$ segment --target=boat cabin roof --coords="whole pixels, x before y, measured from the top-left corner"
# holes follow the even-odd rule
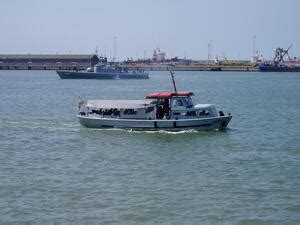
[[[200,109],[204,109],[216,107],[212,104],[198,104],[194,106],[196,107],[194,108]]]
[[[90,108],[105,109],[114,109],[112,108],[121,109],[134,109],[145,108],[153,106],[155,106],[155,103],[154,105],[153,100],[88,100],[86,104],[86,107]]]
[[[147,99],[169,99],[173,97],[179,96],[180,97],[185,97],[193,95],[193,92],[159,92],[157,93],[151,93],[146,96]]]

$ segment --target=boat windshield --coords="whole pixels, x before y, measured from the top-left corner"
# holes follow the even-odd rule
[[[173,98],[172,105],[172,109],[173,107],[182,106],[188,108],[189,108],[193,107],[193,103],[191,97],[189,96],[187,97],[179,97]]]

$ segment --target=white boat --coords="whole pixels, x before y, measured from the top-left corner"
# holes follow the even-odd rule
[[[172,74],[174,88],[174,92],[166,92],[152,93],[147,95],[145,100],[96,100],[80,101],[78,106],[79,112],[77,116],[81,124],[86,127],[93,128],[116,128],[142,130],[166,130],[177,131],[191,129],[207,131],[210,130],[223,130],[226,128],[232,117],[230,114],[226,115],[221,111],[217,112],[215,106],[211,104],[194,104],[191,97],[194,93],[190,92],[177,92],[175,82]],[[83,106],[84,106],[84,110],[80,110]]]

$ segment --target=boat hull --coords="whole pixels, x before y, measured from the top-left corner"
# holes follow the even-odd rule
[[[265,65],[261,64],[263,65],[259,65],[259,71],[262,72],[300,72],[300,68],[299,66],[295,67],[281,66],[269,65]]]
[[[173,119],[168,120],[162,119],[164,120],[154,120],[132,119],[122,119],[101,117],[87,116],[77,115],[81,124],[82,125],[89,128],[120,128],[124,129],[145,130],[168,130],[172,131],[189,130],[191,129],[204,131],[215,130],[222,130],[226,128],[232,117],[233,116],[224,116],[208,118],[185,119],[177,120],[171,120]]]
[[[126,73],[106,72],[97,72],[73,71],[66,71],[62,70],[60,71],[56,71],[60,78],[63,79],[149,79],[149,75],[146,73]]]
[[[130,74],[124,73],[120,73],[118,76],[118,78],[123,79],[149,79],[149,77],[148,73],[135,73],[137,74],[131,73]]]

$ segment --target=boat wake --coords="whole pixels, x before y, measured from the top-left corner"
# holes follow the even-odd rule
[[[78,131],[80,127],[80,125],[76,123],[60,123],[44,121],[1,121],[0,128],[13,129],[21,129],[38,130],[57,131],[67,131],[65,130],[72,131]]]
[[[0,130],[1,128],[10,129],[34,130],[57,131],[85,131],[90,130],[88,131],[113,132],[121,132],[137,134],[165,134],[174,135],[191,134],[212,133],[225,132],[223,131],[212,130],[210,131],[201,131],[194,129],[190,129],[174,131],[166,130],[144,130],[116,128],[88,128],[84,127],[79,124],[75,123],[64,123],[44,121],[1,121],[0,126]],[[227,130],[233,130],[228,128],[227,128]]]
[[[193,129],[189,129],[177,131],[161,130],[138,130],[134,129],[110,128],[89,128],[81,127],[82,129],[92,131],[110,132],[114,131],[115,132],[123,132],[137,134],[168,134],[172,135],[191,134],[201,134],[205,133],[205,134],[209,133],[213,133],[224,132],[222,131],[213,130],[209,131],[202,131]]]
[[[180,134],[193,133],[197,133],[202,132],[194,129],[190,129],[188,130],[175,131],[159,130],[146,131],[136,130],[127,130],[128,132],[133,133],[142,133],[157,134],[157,133],[160,134]]]

